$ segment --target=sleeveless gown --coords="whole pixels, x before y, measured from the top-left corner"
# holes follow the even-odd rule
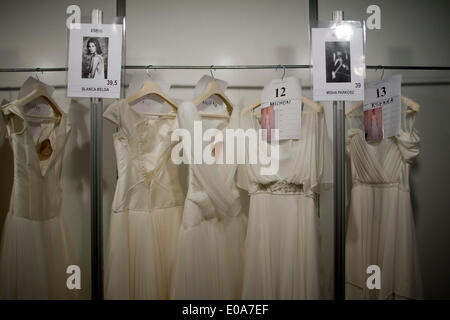
[[[66,228],[62,214],[63,193],[61,183],[61,175],[65,145],[72,129],[64,112],[59,122],[43,121],[37,129],[38,134],[36,139],[30,130],[30,125],[25,118],[25,111],[13,102],[3,110],[6,122],[7,133],[14,155],[14,180],[9,209],[3,229],[0,250],[0,297],[4,299],[67,299],[76,297],[76,293],[67,289],[66,281],[69,276],[66,272],[68,265],[76,265],[71,238]],[[47,150],[52,150],[49,158],[40,160],[36,146],[46,142]]]

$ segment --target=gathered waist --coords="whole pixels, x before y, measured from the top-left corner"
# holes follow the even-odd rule
[[[177,209],[181,211],[183,210],[184,204],[183,202],[179,203],[175,203],[165,207],[145,208],[128,208],[116,209],[112,208],[111,212],[116,213],[128,213],[143,214],[156,213],[160,212],[169,211],[172,209]]]
[[[368,182],[356,180],[352,182],[352,188],[358,186],[365,186],[377,188],[393,188],[395,187],[402,191],[409,192],[409,188],[404,187],[400,182]]]
[[[263,193],[277,194],[281,194],[285,195],[290,194],[300,194],[308,196],[314,197],[314,193],[310,192],[305,192],[303,184],[290,183],[285,181],[277,181],[265,184],[257,183],[255,190],[251,191],[249,195]]]

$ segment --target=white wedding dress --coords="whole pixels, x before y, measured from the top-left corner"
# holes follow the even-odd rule
[[[184,201],[184,196],[178,177],[178,170],[171,160],[171,150],[174,145],[171,141],[171,133],[178,127],[177,118],[147,116],[132,109],[125,100],[118,100],[109,106],[103,117],[113,122],[119,129],[114,135],[114,144],[117,162],[118,177],[110,221],[109,242],[106,249],[105,266],[105,299],[168,299],[173,261]]]
[[[379,140],[383,138],[379,136],[379,130],[377,124],[376,118],[374,117],[372,117],[371,122],[371,140]]]
[[[357,109],[347,116],[347,150],[350,162],[352,180],[346,239],[346,299],[421,299],[421,283],[415,241],[415,232],[410,195],[409,182],[410,167],[419,152],[419,136],[413,126],[415,113],[407,113],[403,104],[401,128],[399,135],[373,143],[367,143],[364,138],[363,109]],[[381,271],[381,289],[367,289],[366,281],[369,276],[366,272],[369,265],[379,266]]]
[[[246,218],[242,211],[238,190],[234,181],[236,165],[216,164],[189,164],[189,185],[183,213],[183,221],[180,227],[174,271],[172,278],[171,293],[171,299],[239,299],[241,295],[244,244],[246,225]],[[201,122],[204,131],[209,128],[216,128],[220,129],[236,127],[238,120],[238,111],[233,112],[228,127],[225,119],[202,119],[195,105],[191,102],[183,102],[178,109],[178,118],[180,127],[185,129],[194,137],[194,121]],[[183,150],[183,158],[193,154],[187,150]]]
[[[246,244],[245,267],[243,290],[243,299],[318,299],[323,296],[322,291],[320,263],[320,247],[318,199],[319,186],[324,187],[332,184],[332,149],[328,138],[324,113],[318,113],[311,107],[303,105],[300,139],[279,141],[279,169],[276,174],[266,175],[261,174],[262,164],[249,164],[248,154],[246,165],[240,165],[238,171],[238,186],[249,191],[250,203]],[[251,110],[241,114],[241,126],[244,130],[249,129],[258,130],[262,127]]]
[[[0,298],[5,299],[67,299],[76,297],[76,290],[72,291],[67,288],[66,280],[70,276],[66,272],[68,265],[79,265],[74,259],[74,253],[70,237],[66,229],[62,213],[63,193],[61,183],[61,175],[65,146],[71,130],[66,114],[62,113],[60,121],[27,122],[24,109],[13,102],[3,109],[8,136],[14,155],[14,179],[9,211],[4,224],[0,249]],[[47,151],[51,150],[50,158],[39,157],[37,145],[45,145]]]

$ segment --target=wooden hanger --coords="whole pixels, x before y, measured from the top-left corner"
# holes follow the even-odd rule
[[[409,98],[402,96],[401,99],[401,101],[409,107],[414,112],[419,112],[421,107],[420,106],[419,104]],[[352,112],[361,107],[362,107],[363,103],[363,101],[360,101],[355,103],[348,108],[345,113],[347,115],[351,114]]]
[[[177,106],[162,90],[158,84],[152,81],[146,81],[138,92],[126,98],[126,102],[130,105],[139,100],[150,94],[154,94],[166,101],[176,112],[178,110]],[[155,115],[159,115],[157,114],[152,114]]]
[[[15,103],[16,106],[21,107],[26,105],[36,99],[41,97],[45,99],[56,115],[57,117],[40,116],[38,115],[25,114],[26,117],[30,117],[35,118],[51,120],[59,120],[62,116],[63,112],[58,105],[54,100],[49,94],[47,90],[43,85],[38,83],[38,84],[33,85],[33,90],[29,94],[22,98],[17,100]]]
[[[228,114],[231,116],[233,109],[232,103],[230,101],[225,95],[216,81],[210,81],[207,86],[206,90],[199,96],[195,98],[193,102],[195,106],[199,106],[202,102],[214,95],[218,96],[225,104],[227,109]],[[213,117],[224,117],[226,116],[215,115],[211,114],[208,114],[208,116]],[[202,114],[202,116],[206,116],[206,114]]]
[[[304,96],[301,96],[301,101],[305,104],[315,109],[317,113],[322,113],[323,111],[323,107],[319,104]],[[242,113],[248,112],[253,110],[260,106],[261,106],[261,101],[259,100],[242,110]]]

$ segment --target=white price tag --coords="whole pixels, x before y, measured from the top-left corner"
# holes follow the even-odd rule
[[[366,141],[375,141],[397,135],[400,131],[401,121],[401,75],[395,75],[387,79],[379,81],[371,82],[365,84],[365,97],[363,111],[364,109],[364,120],[366,136]]]
[[[68,97],[86,97],[109,98],[120,98],[122,54],[122,24],[103,24],[99,25],[91,24],[82,24],[79,29],[73,28],[69,30],[68,75],[68,84],[67,93]]]
[[[359,101],[364,100],[364,81],[365,67],[363,47],[363,35],[362,28],[345,22],[330,28],[312,28],[312,46],[313,68],[313,92],[314,100],[319,101],[345,100],[354,101]]]
[[[301,99],[302,93],[300,80],[295,77],[288,77],[282,80],[278,79],[272,80],[269,84],[265,86],[261,96],[261,128],[266,130],[263,135],[263,139],[270,141],[272,140],[270,129],[279,129],[279,140],[294,139],[299,139],[301,134]]]

